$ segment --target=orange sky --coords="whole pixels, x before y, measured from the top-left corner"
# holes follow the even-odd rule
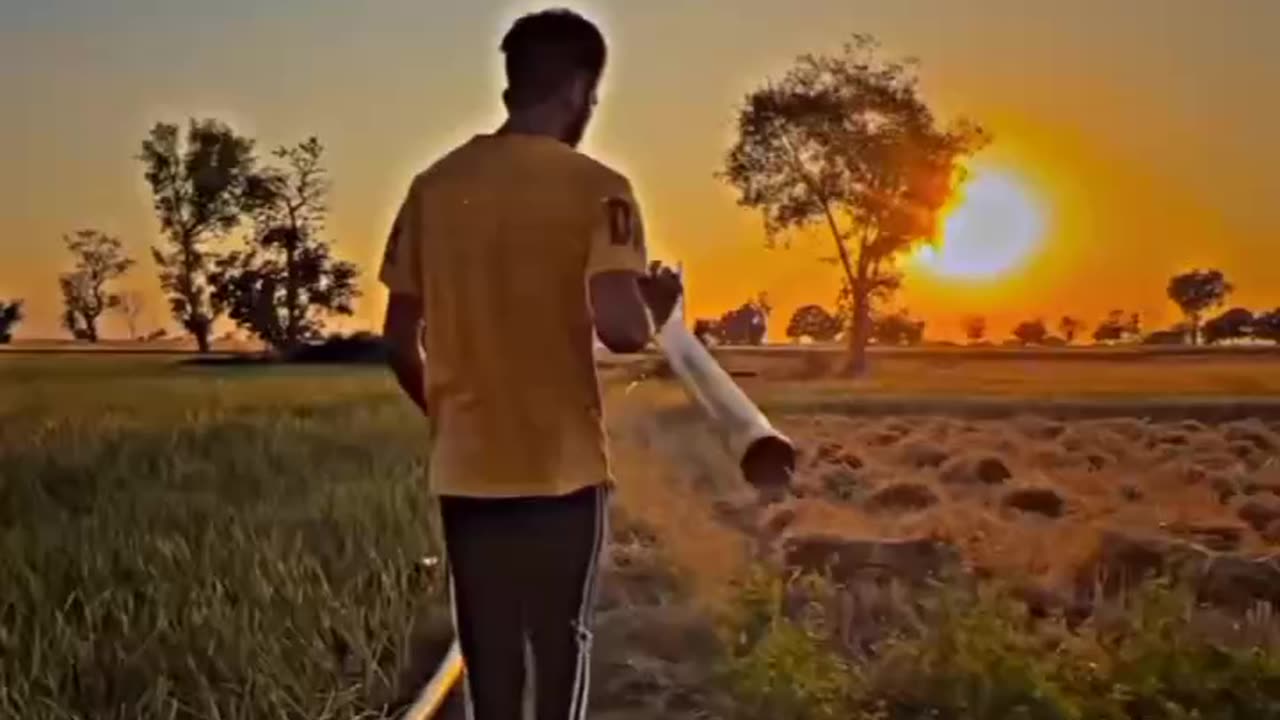
[[[967,284],[912,271],[899,303],[929,318],[931,335],[951,335],[970,312],[989,315],[995,335],[1029,315],[1100,317],[1113,306],[1143,312],[1154,326],[1176,317],[1162,290],[1169,274],[1198,264],[1220,266],[1239,287],[1235,302],[1258,307],[1280,305],[1279,144],[1272,133],[1280,106],[1280,51],[1270,34],[1280,23],[1280,3],[1267,0],[1075,0],[1071,2],[1006,0],[798,0],[794,2],[649,0],[641,2],[568,2],[598,20],[613,45],[600,116],[582,148],[633,176],[656,256],[686,263],[692,315],[714,315],[763,290],[774,299],[778,331],[796,304],[832,301],[837,270],[814,259],[829,253],[828,240],[798,241],[791,250],[765,250],[758,217],[735,207],[733,192],[711,177],[730,142],[735,105],[766,76],[780,73],[799,52],[835,50],[850,32],[874,33],[890,53],[920,57],[924,91],[943,117],[966,113],[993,129],[997,141],[977,162],[1021,176],[1045,211],[1048,230],[1040,249],[1025,266],[989,282]],[[500,122],[498,37],[513,17],[539,4],[457,1],[224,0],[44,0],[0,6],[0,168],[0,258],[0,298],[25,297],[30,317],[19,337],[59,336],[56,275],[67,262],[58,237],[82,226],[119,234],[140,263],[123,285],[152,293],[144,326],[169,325],[146,249],[158,234],[139,164],[131,158],[152,122],[215,114],[270,147],[317,133],[327,145],[335,185],[330,226],[340,253],[364,266],[366,295],[347,328],[372,326],[384,300],[371,277],[391,215],[412,174],[457,142]],[[105,325],[107,335],[124,332],[114,318]]]

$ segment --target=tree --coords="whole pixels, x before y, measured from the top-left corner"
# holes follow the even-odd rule
[[[875,321],[873,326],[872,337],[878,345],[892,346],[917,345],[922,342],[926,323],[921,320],[913,320],[905,309],[893,313],[881,315]]]
[[[980,342],[985,338],[987,327],[987,323],[985,318],[981,316],[974,316],[969,318],[965,322],[965,333],[968,340],[974,343]]]
[[[127,291],[117,295],[118,301],[115,308],[125,320],[131,340],[138,340],[138,335],[137,323],[145,308],[145,296],[139,291]]]
[[[4,301],[0,300],[0,344],[9,344],[12,340],[13,329],[24,319],[22,300]]]
[[[837,337],[841,329],[841,324],[838,318],[817,304],[810,304],[799,307],[793,314],[786,329],[786,337],[796,340],[805,337],[817,342],[829,342]]]
[[[870,37],[859,35],[846,45],[842,54],[826,56],[803,55],[780,81],[769,83],[748,95],[738,118],[738,136],[718,175],[738,190],[738,204],[762,212],[767,242],[773,244],[785,232],[821,228],[833,243],[849,303],[849,374],[862,374],[866,368],[866,346],[871,333],[872,303],[895,290],[900,281],[894,260],[918,244],[935,239],[940,211],[964,175],[958,161],[988,142],[986,133],[967,121],[942,129],[920,96],[913,66],[877,60],[878,45]]]
[[[1228,310],[1220,315],[1205,322],[1202,329],[1202,338],[1205,344],[1215,344],[1223,341],[1244,339],[1252,335],[1255,318],[1252,312],[1245,308],[1237,307]]]
[[[1255,338],[1262,340],[1268,340],[1280,344],[1280,307],[1271,311],[1260,313],[1255,317],[1252,329],[1252,333]]]
[[[278,350],[288,351],[322,334],[324,317],[331,314],[352,315],[352,302],[359,294],[355,282],[359,272],[354,264],[332,258],[330,242],[322,238],[330,185],[322,163],[323,145],[314,137],[295,146],[278,148],[273,154],[285,167],[269,167],[247,179],[246,204],[253,214],[253,232],[248,250],[231,252],[217,261],[215,270],[210,276],[213,306],[225,309],[234,322]]]
[[[1015,327],[1012,334],[1023,346],[1039,345],[1044,345],[1049,335],[1048,329],[1045,323],[1041,318],[1020,323]]]
[[[760,345],[765,338],[766,323],[763,311],[755,301],[748,301],[739,307],[724,314],[714,323],[711,334],[718,342],[735,345]]]
[[[1078,335],[1084,331],[1085,325],[1083,321],[1068,315],[1061,318],[1058,325],[1060,333],[1067,344],[1073,343]]]
[[[761,291],[757,296],[754,301],[755,304],[760,310],[767,320],[771,316],[774,308],[767,292]]]
[[[1172,277],[1167,288],[1167,295],[1181,309],[1191,328],[1191,341],[1194,346],[1200,344],[1200,329],[1202,317],[1204,313],[1221,305],[1233,290],[1231,284],[1227,282],[1222,272],[1217,270],[1192,271]]]
[[[716,321],[708,319],[697,319],[694,324],[693,331],[694,336],[705,346],[709,345],[713,342],[720,342],[718,323]]]
[[[1124,328],[1125,332],[1124,334],[1131,338],[1140,338],[1143,333],[1143,323],[1141,314],[1137,312],[1133,312],[1130,316]]]
[[[1113,343],[1131,340],[1136,337],[1140,337],[1142,328],[1141,317],[1138,313],[1131,313],[1127,319],[1123,310],[1113,310],[1109,314],[1107,319],[1098,325],[1093,334],[1094,341],[1101,343]]]
[[[97,322],[102,313],[117,306],[120,301],[119,296],[109,291],[107,284],[124,274],[135,262],[124,255],[122,242],[118,239],[95,230],[85,229],[63,237],[64,244],[75,259],[75,265],[71,272],[61,274],[58,279],[64,305],[63,324],[75,338],[96,342],[99,337]]]
[[[163,247],[153,246],[152,255],[160,271],[161,286],[167,295],[172,315],[195,340],[201,352],[208,352],[210,333],[217,314],[210,300],[209,277],[214,255],[209,246],[239,225],[244,214],[246,184],[254,169],[253,141],[238,135],[224,123],[210,119],[197,121],[192,119],[183,137],[177,124],[156,123],[143,142],[140,158],[145,167],[145,177],[151,189],[154,209],[164,235]]]

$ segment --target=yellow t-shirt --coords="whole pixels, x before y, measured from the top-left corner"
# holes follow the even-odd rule
[[[609,270],[645,270],[646,250],[641,216],[628,179],[551,137],[508,134],[475,136],[416,177],[399,212],[386,248],[379,279],[392,291],[421,298],[427,376],[425,393],[434,437],[428,475],[437,494],[485,497],[560,495],[611,480],[593,347],[594,333],[586,280],[594,273]]]

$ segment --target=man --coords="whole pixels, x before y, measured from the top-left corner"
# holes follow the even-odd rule
[[[584,717],[588,692],[591,609],[598,557],[607,538],[605,510],[611,479],[593,351],[593,333],[613,352],[639,352],[668,318],[682,288],[670,269],[649,270],[641,216],[629,180],[575,150],[591,117],[606,56],[605,42],[594,24],[567,10],[552,10],[521,17],[502,40],[508,86],[503,95],[509,118],[497,132],[474,137],[415,177],[390,233],[380,277],[391,293],[383,332],[391,348],[391,365],[403,389],[430,419],[431,449],[429,480],[440,504],[457,631],[467,671],[468,711],[475,720],[514,720],[519,717],[526,672],[532,672],[537,720],[577,720]],[[532,649],[533,667],[523,666],[526,640]]]

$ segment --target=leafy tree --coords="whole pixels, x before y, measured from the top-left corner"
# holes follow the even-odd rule
[[[185,136],[175,124],[156,123],[143,142],[140,156],[153,197],[153,206],[164,235],[163,246],[152,247],[152,255],[160,271],[160,282],[167,296],[172,315],[195,340],[200,351],[208,352],[211,330],[217,314],[210,297],[209,275],[215,255],[208,246],[240,225],[245,210],[246,186],[254,168],[253,141],[236,133],[219,120],[189,120]]]
[[[22,299],[11,301],[0,301],[0,344],[9,344],[12,340],[13,329],[24,319]]]
[[[987,327],[987,322],[985,318],[981,316],[974,316],[969,318],[965,322],[965,333],[968,340],[974,343],[982,341],[986,335]]]
[[[1085,325],[1083,321],[1074,317],[1068,315],[1062,317],[1059,322],[1058,328],[1063,338],[1067,344],[1073,343],[1080,333],[1084,331]]]
[[[900,282],[894,259],[937,234],[939,212],[964,174],[957,161],[984,145],[988,137],[978,126],[964,122],[942,129],[920,95],[913,66],[878,60],[875,40],[859,34],[837,55],[803,55],[784,77],[749,94],[738,116],[738,138],[727,154],[720,177],[737,189],[740,205],[762,211],[767,241],[773,243],[784,231],[820,228],[832,241],[849,298],[849,373],[862,374],[866,368],[866,345],[871,333],[871,309],[878,296],[892,292]]]
[[[64,244],[75,259],[74,270],[60,275],[58,279],[64,305],[63,324],[75,338],[96,342],[99,338],[97,323],[103,312],[118,306],[121,298],[108,290],[107,284],[124,274],[135,262],[124,255],[122,243],[119,239],[95,230],[85,229],[63,237]]]
[[[283,168],[270,167],[250,177],[246,185],[246,205],[252,210],[254,229],[248,250],[232,252],[218,260],[211,276],[213,306],[226,309],[230,319],[276,349],[289,350],[322,334],[324,316],[331,314],[352,315],[352,302],[359,294],[355,284],[359,272],[354,264],[332,258],[330,243],[322,237],[330,184],[322,163],[323,145],[314,137],[295,146],[276,149],[272,155],[285,164]]]
[[[1244,339],[1252,335],[1255,318],[1252,312],[1245,308],[1237,307],[1228,310],[1220,315],[1205,322],[1202,329],[1202,339],[1207,344],[1215,344],[1223,341]]]
[[[1022,345],[1044,345],[1049,335],[1049,331],[1044,321],[1040,319],[1028,320],[1017,325],[1014,329],[1012,334]]]
[[[766,334],[766,319],[762,308],[754,301],[748,301],[741,306],[724,314],[714,325],[714,336],[719,342],[736,345],[761,345]]]
[[[704,345],[710,345],[712,341],[716,342],[720,342],[719,329],[717,321],[708,319],[697,319],[694,324],[693,331],[694,336]]]
[[[1260,313],[1255,317],[1252,329],[1252,333],[1255,338],[1262,340],[1268,340],[1276,343],[1280,343],[1280,307],[1271,311]]]
[[[1191,328],[1191,338],[1193,346],[1200,344],[1200,331],[1201,321],[1204,313],[1221,305],[1233,290],[1231,284],[1227,282],[1222,272],[1217,270],[1194,270],[1172,277],[1167,288],[1167,295],[1181,309]]]
[[[799,307],[793,314],[786,329],[786,337],[797,340],[806,337],[818,342],[828,342],[837,337],[841,329],[840,319],[815,303]]]
[[[115,308],[125,320],[131,340],[138,340],[138,335],[137,323],[145,309],[145,296],[139,291],[126,291],[117,295],[118,301]]]
[[[1142,327],[1141,316],[1137,313],[1133,313],[1126,317],[1124,310],[1114,310],[1109,313],[1108,318],[1094,330],[1093,337],[1096,342],[1103,343],[1111,343],[1128,341],[1141,336]]]
[[[921,320],[913,320],[905,309],[896,312],[879,316],[874,323],[872,336],[876,344],[890,346],[917,345],[922,342],[926,323]]]

